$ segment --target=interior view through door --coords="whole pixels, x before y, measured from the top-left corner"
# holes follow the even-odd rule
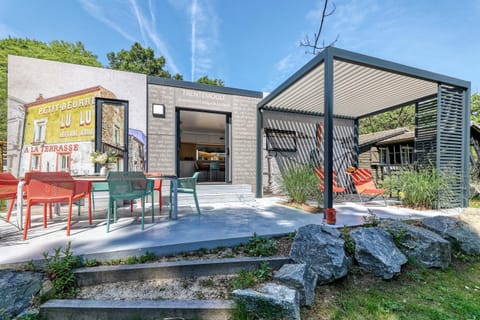
[[[179,140],[180,144],[179,157],[179,173],[180,177],[191,177],[196,170],[200,172],[198,180],[199,183],[222,183],[229,182],[229,139],[230,136],[227,129],[230,118],[230,114],[221,113],[205,112],[181,109],[179,111]]]

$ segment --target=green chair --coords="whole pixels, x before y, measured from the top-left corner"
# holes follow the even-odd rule
[[[117,220],[117,200],[128,200],[141,199],[142,209],[142,230],[144,230],[145,199],[147,192],[147,180],[145,174],[142,172],[109,172],[107,177],[109,192],[109,204],[107,216],[107,232],[109,232],[110,220],[110,215],[113,209],[114,219],[114,224]],[[154,220],[154,212],[152,209],[152,223]]]
[[[193,195],[195,202],[196,207],[198,214],[201,214],[200,210],[197,196],[196,192],[196,188],[198,177],[200,173],[196,171],[192,177],[180,178],[177,179],[177,193],[182,193],[193,194]],[[169,211],[169,216],[171,219],[172,205],[173,182],[170,182]]]
[[[96,192],[108,192],[109,190],[109,186],[108,182],[104,182],[103,181],[99,182],[92,182],[91,192],[92,206],[92,210],[95,211],[95,207],[94,194]]]

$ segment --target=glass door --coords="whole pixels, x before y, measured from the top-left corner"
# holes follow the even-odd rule
[[[119,171],[128,171],[128,101],[112,99],[96,98],[95,141],[95,150],[101,152],[107,152],[116,155],[116,162],[109,164],[110,170]],[[100,172],[100,166],[96,163],[95,172]]]

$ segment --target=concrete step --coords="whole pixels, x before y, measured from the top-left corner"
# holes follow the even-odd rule
[[[204,184],[197,184],[197,195],[200,205],[207,205],[223,203],[238,202],[250,202],[255,200],[255,195],[251,190],[251,186],[247,184],[242,184],[230,185],[224,184],[220,185]],[[95,206],[99,208],[108,206],[108,192],[98,192],[94,194],[95,200]],[[195,205],[193,196],[189,194],[178,194],[179,205]],[[169,198],[169,188],[168,185],[162,188],[162,195],[165,204],[168,204]],[[158,193],[156,192],[154,197],[158,197]]]
[[[40,315],[47,319],[120,319],[195,319],[224,320],[231,319],[234,306],[233,302],[229,300],[77,300],[50,300],[40,306]],[[243,258],[215,259],[165,262],[131,265],[103,266],[87,268],[82,268],[74,270],[79,286],[85,286],[95,284],[121,282],[137,280],[195,277],[223,274],[235,274],[243,270],[253,270],[259,267],[263,262],[267,262],[272,270],[279,270],[283,264],[291,262],[288,257],[247,257]]]
[[[229,300],[119,300],[49,300],[40,307],[40,314],[43,318],[51,320],[63,320],[67,319],[76,320],[105,319],[125,320],[138,319],[147,320],[170,319],[194,319],[217,320],[226,320],[231,319],[231,312],[233,308],[233,302]]]

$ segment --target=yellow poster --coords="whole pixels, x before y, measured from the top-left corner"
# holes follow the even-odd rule
[[[24,144],[73,142],[94,140],[95,135],[95,97],[99,95],[99,91],[94,91],[87,93],[60,98],[53,99],[42,99],[26,106],[27,111],[25,129]]]

